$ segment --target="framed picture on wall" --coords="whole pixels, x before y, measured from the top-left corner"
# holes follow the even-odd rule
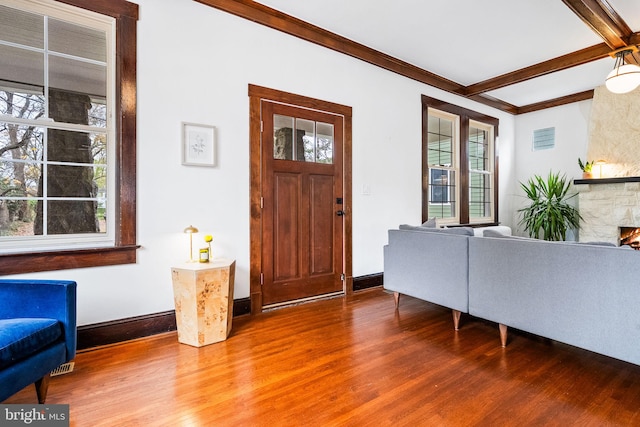
[[[182,165],[207,166],[211,167],[215,166],[216,159],[215,152],[215,127],[213,126],[182,122]]]

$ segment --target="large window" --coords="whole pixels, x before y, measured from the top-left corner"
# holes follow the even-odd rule
[[[5,0],[0,8],[0,273],[12,273],[135,262],[135,22],[137,18],[137,5],[121,0],[114,0],[105,11],[89,0]]]
[[[499,120],[424,96],[423,97],[423,220],[435,217],[443,224],[489,224],[497,222],[497,182],[495,144]]]

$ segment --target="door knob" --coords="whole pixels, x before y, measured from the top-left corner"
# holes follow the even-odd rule
[[[345,215],[345,211],[343,210],[339,210],[336,212],[337,216],[343,216]]]

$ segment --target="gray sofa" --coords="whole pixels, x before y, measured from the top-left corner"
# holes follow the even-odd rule
[[[640,252],[629,249],[591,244],[545,241],[511,237],[443,236],[437,233],[414,230],[389,230],[389,244],[384,248],[385,258],[384,287],[396,293],[409,295],[500,324],[501,345],[507,344],[507,326],[629,362],[640,365]],[[467,300],[465,304],[465,284]]]
[[[450,229],[453,231],[440,231],[435,228],[401,226],[400,230],[389,230],[389,244],[384,247],[384,288],[394,292],[396,307],[402,294],[422,299],[452,309],[455,330],[457,330],[461,312],[468,313],[468,253],[469,237],[474,232],[469,233],[462,229]]]

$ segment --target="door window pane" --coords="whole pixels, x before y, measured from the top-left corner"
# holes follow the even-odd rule
[[[310,162],[314,162],[315,142],[315,121],[302,119],[297,118],[295,121],[296,123],[296,134],[302,141],[302,152],[296,151],[295,160]]]
[[[329,164],[333,164],[334,136],[334,126],[331,124],[293,117],[274,114],[273,120],[274,126],[274,159],[281,160],[289,160]]]
[[[294,117],[279,115],[275,114],[273,118],[274,138],[274,159],[285,160],[294,160],[293,149],[293,141]]]
[[[334,125],[332,124],[317,122],[317,135],[315,149],[315,162],[329,164],[333,164],[334,138]]]

